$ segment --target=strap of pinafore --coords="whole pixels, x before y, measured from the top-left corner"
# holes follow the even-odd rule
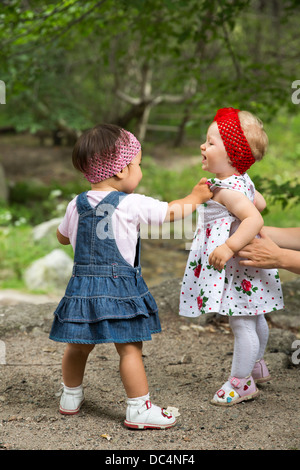
[[[112,230],[111,218],[114,211],[121,201],[128,194],[116,191],[112,191],[101,201],[93,208],[90,204],[87,197],[87,191],[78,195],[76,203],[79,215],[78,234],[80,238],[80,252],[75,249],[74,266],[73,275],[128,275],[137,275],[140,271],[139,267],[140,255],[140,237],[137,244],[135,268],[132,267],[123,257],[119,251]],[[85,250],[85,257],[81,254],[81,249]]]
[[[86,212],[97,210],[97,208],[101,205],[105,204],[109,204],[115,208],[118,206],[121,201],[127,194],[122,192],[116,191],[112,191],[105,196],[95,207],[92,207],[89,202],[87,196],[87,191],[84,192],[79,194],[76,199],[76,204],[77,210],[80,216]]]

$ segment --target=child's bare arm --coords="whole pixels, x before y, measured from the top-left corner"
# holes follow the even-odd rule
[[[255,207],[259,210],[257,211],[262,212],[266,207],[266,202],[262,194],[257,191],[255,191],[255,196],[254,201]]]
[[[263,219],[259,212],[251,201],[244,195],[238,192],[224,189],[219,191],[218,197],[218,201],[227,207],[228,210],[238,218],[241,222],[236,232],[231,235],[226,242],[215,249],[209,256],[209,261],[215,268],[219,270],[223,269],[226,262],[236,253],[253,239],[259,232],[263,226]]]
[[[70,243],[70,242],[69,238],[64,236],[60,233],[58,229],[57,230],[57,238],[60,244],[65,245],[71,244]]]
[[[189,195],[184,198],[177,200],[175,200],[169,203],[168,210],[164,222],[172,221],[180,219],[186,217],[196,210],[197,207],[201,204],[212,198],[213,194],[210,190],[206,178],[202,178],[193,189]]]

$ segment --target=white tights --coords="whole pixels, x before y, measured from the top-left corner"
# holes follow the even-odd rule
[[[231,316],[229,319],[229,323],[234,335],[234,351],[231,372],[231,376],[242,378],[251,375],[255,362],[263,357],[268,340],[269,330],[267,322],[263,314],[255,316],[241,316],[243,317]]]

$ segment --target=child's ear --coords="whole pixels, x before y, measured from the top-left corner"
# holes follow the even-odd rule
[[[120,179],[124,179],[127,175],[128,170],[128,166],[127,166],[124,168],[119,172],[115,175],[116,177]]]

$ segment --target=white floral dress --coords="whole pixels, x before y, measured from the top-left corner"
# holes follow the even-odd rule
[[[284,308],[282,292],[278,271],[274,269],[260,269],[252,267],[246,267],[239,264],[240,257],[234,256],[226,263],[225,268],[219,271],[209,264],[208,259],[211,252],[218,246],[224,243],[239,226],[240,221],[221,204],[213,200],[210,200],[198,209],[199,214],[197,227],[192,244],[182,283],[179,314],[188,317],[197,317],[205,313],[216,312],[222,315],[234,316],[263,314]],[[212,192],[217,188],[224,188],[242,192],[253,202],[255,193],[254,184],[246,173],[241,176],[233,175],[223,180],[215,178],[210,179]]]

